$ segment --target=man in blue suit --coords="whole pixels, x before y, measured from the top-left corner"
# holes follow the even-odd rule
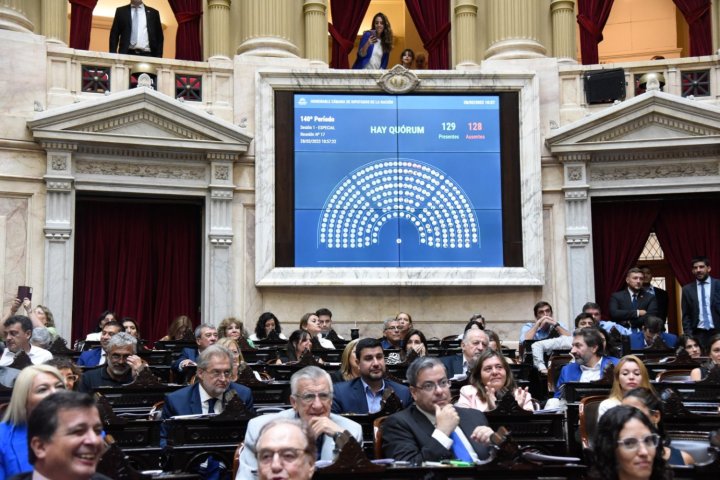
[[[660,336],[665,344],[670,348],[675,348],[678,340],[676,335],[663,332],[664,326],[664,322],[661,318],[654,316],[646,316],[641,332],[637,332],[630,335],[630,345],[632,350],[639,350],[651,347],[657,337]]]
[[[232,353],[227,349],[219,345],[212,345],[202,351],[197,360],[197,375],[199,382],[166,395],[162,413],[162,419],[168,419],[174,416],[198,414],[218,414],[222,412],[228,399],[228,393],[234,391],[243,403],[250,414],[254,416],[255,410],[251,390],[245,386],[231,382],[230,377],[232,373],[233,359]],[[161,446],[166,446],[167,432],[164,422],[161,428]]]
[[[616,365],[619,358],[604,356],[604,345],[602,335],[597,328],[581,328],[574,332],[571,352],[575,362],[565,365],[562,369],[555,388],[555,398],[561,398],[563,391],[562,386],[568,382],[587,382],[599,380],[607,367],[611,364]]]
[[[213,326],[205,323],[198,326],[194,332],[198,349],[190,348],[184,348],[182,351],[180,356],[172,363],[172,369],[177,373],[182,374],[185,367],[191,366],[195,366],[198,356],[203,350],[216,343],[218,339],[218,334],[216,328]]]
[[[463,375],[467,376],[469,370],[485,348],[489,347],[489,337],[483,330],[475,329],[470,329],[465,331],[461,344],[462,353],[441,357],[440,359],[445,366],[449,378],[453,378],[457,375]]]
[[[384,378],[386,371],[385,357],[379,339],[365,338],[359,341],[355,351],[359,369],[360,377],[350,381],[335,384],[333,397],[332,412],[340,414],[345,413],[354,413],[363,414],[374,413],[381,410],[381,401],[386,388],[391,388],[400,400],[404,409],[413,402],[408,387]]]
[[[78,366],[93,367],[107,363],[106,356],[107,345],[110,338],[118,333],[122,330],[122,326],[117,321],[108,321],[103,327],[100,336],[100,346],[81,353],[81,354],[77,361]]]

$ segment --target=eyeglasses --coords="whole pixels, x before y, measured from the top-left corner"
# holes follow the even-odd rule
[[[211,371],[206,371],[212,379],[213,378],[219,378],[221,377],[230,378],[232,374],[232,371],[228,370],[223,371],[215,370],[209,370]]]
[[[281,462],[285,464],[289,464],[297,462],[305,452],[305,450],[297,448],[286,448],[277,450],[264,449],[260,450],[257,455],[258,462],[262,465],[270,465],[273,461],[276,454],[279,456]]]
[[[401,330],[401,328],[400,326],[391,326],[384,329],[387,330],[397,331]]]
[[[319,393],[308,393],[295,395],[293,396],[302,403],[307,405],[312,404],[315,400],[317,398],[324,403],[332,400],[332,394],[325,392]]]
[[[128,355],[120,354],[111,354],[109,357],[114,361],[119,361],[126,360],[131,356],[134,354],[126,354]]]
[[[450,381],[446,378],[436,383],[434,382],[426,382],[421,385],[416,387],[428,393],[433,392],[437,388],[444,389],[450,387]]]
[[[629,451],[633,451],[638,449],[641,442],[645,445],[646,448],[654,448],[658,446],[660,442],[660,436],[657,434],[651,434],[640,439],[634,437],[630,437],[619,440],[616,442],[620,445],[625,449]]]

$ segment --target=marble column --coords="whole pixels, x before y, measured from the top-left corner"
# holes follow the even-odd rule
[[[487,22],[489,47],[485,53],[485,58],[502,59],[518,59],[545,57],[546,49],[539,41],[540,23],[542,16],[542,2],[535,0],[488,0],[488,15]]]
[[[720,50],[720,5],[718,1],[713,1],[711,7],[712,20],[711,18],[712,38],[713,54],[717,54],[718,50]]]
[[[551,4],[553,47],[553,56],[557,58],[559,63],[576,63],[576,37],[575,4],[574,0],[553,0]]]
[[[456,67],[461,66],[473,66],[478,65],[477,38],[477,14],[478,8],[476,0],[457,0],[454,9],[454,25],[456,30],[455,37],[455,49]]]
[[[305,23],[305,58],[309,59],[314,64],[318,64],[327,66],[328,59],[327,10],[327,0],[305,0],[303,8]]]
[[[230,10],[231,0],[208,0],[208,57],[224,57],[229,58],[230,52]]]
[[[569,154],[561,157],[564,169],[564,183],[563,188],[565,200],[565,233],[570,307],[572,312],[580,312],[583,304],[595,298],[593,258],[591,238],[591,204],[589,196],[589,186],[587,180],[587,165],[590,159],[588,154]]]
[[[291,41],[294,21],[292,3],[284,0],[240,0],[240,23],[242,35],[240,44],[237,48],[237,54],[248,54],[257,56],[278,57],[297,57],[300,49]]]
[[[59,336],[67,339],[71,339],[71,322],[72,316],[74,243],[73,235],[73,213],[75,201],[74,178],[72,174],[72,159],[76,146],[57,143],[48,143],[43,145],[47,153],[47,163],[45,179],[47,192],[46,199],[46,215],[44,229],[45,241],[44,290],[45,294],[44,302],[54,313],[56,319],[62,319],[57,324]]]
[[[212,153],[208,155],[208,159],[211,163],[211,180],[207,197],[206,226],[206,276],[206,281],[203,293],[203,317],[205,322],[217,324],[225,317],[230,315],[234,311],[233,302],[233,270],[232,266],[233,220],[232,210],[234,186],[232,182],[233,176],[233,162],[237,159],[237,155],[233,154]]]
[[[55,43],[63,45],[67,45],[68,41],[68,33],[67,28],[68,24],[67,9],[67,4],[66,0],[42,0],[41,7],[41,32],[46,38],[48,42]]]
[[[34,26],[31,21],[27,18],[26,13],[23,7],[24,0],[0,0],[0,29],[9,30],[26,33],[32,33],[34,30]]]

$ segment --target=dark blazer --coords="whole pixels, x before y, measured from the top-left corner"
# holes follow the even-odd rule
[[[168,419],[174,416],[185,415],[202,414],[202,405],[199,390],[200,386],[198,383],[185,387],[166,395],[162,412],[162,420]],[[251,415],[255,414],[254,403],[251,390],[247,387],[233,382],[231,382],[226,391],[232,389],[236,392],[239,399],[244,403],[246,408]],[[165,446],[167,437],[167,429],[164,422],[161,425],[161,446]]]
[[[183,348],[183,349],[179,357],[173,362],[171,366],[172,370],[177,371],[175,372],[180,372],[180,363],[187,359],[188,359],[196,363],[198,355],[198,350],[195,348]]]
[[[132,26],[132,22],[131,9],[130,4],[116,9],[115,15],[110,33],[109,42],[109,51],[112,53],[119,53],[124,54],[128,53],[130,42]],[[151,50],[151,55],[155,57],[162,57],[164,36],[160,19],[160,15],[157,10],[145,5],[149,45]]]
[[[465,374],[463,367],[464,358],[462,353],[457,354],[441,357],[439,358],[446,367],[447,377],[450,378],[458,374]]]
[[[646,348],[644,336],[642,332],[636,332],[629,335],[630,341],[630,345],[632,350],[640,350]],[[661,335],[663,342],[670,348],[675,348],[677,344],[678,339],[676,335],[668,333],[663,332]]]
[[[668,319],[667,318],[669,301],[668,293],[663,289],[657,287],[653,287],[653,291],[656,299],[657,305],[657,316],[664,320]]]
[[[645,310],[648,315],[658,316],[657,301],[655,296],[650,294],[643,290],[638,291],[638,307],[633,309],[631,296],[627,288],[612,294],[610,299],[609,306],[611,320],[625,326],[629,323],[632,328],[640,329],[643,324],[644,317],[638,317],[636,310]]]
[[[402,461],[408,461],[414,464],[419,464],[425,461],[438,461],[455,458],[452,449],[447,449],[431,436],[435,428],[428,419],[416,406],[413,405],[388,417],[382,427],[383,431],[382,442],[384,456]],[[480,410],[455,407],[460,419],[459,426],[470,442],[479,459],[486,459],[489,455],[488,448],[474,441],[469,438],[476,427],[482,425],[489,425],[485,416]]]
[[[114,379],[108,374],[106,365],[104,365],[84,372],[80,379],[80,383],[77,387],[77,390],[84,393],[92,393],[95,388],[103,386],[112,387],[119,387],[131,383],[134,379],[131,370],[122,378],[119,381]]]
[[[102,355],[102,348],[98,347],[81,353],[81,354],[77,361],[77,365],[82,366],[89,367],[93,367],[98,366]]]
[[[334,384],[334,391],[332,409],[333,413],[343,414],[348,413],[369,414],[368,407],[361,379],[357,378],[353,380]],[[408,387],[393,381],[385,379],[385,386],[393,389],[395,393],[401,401],[403,408],[409,406],[413,401]]]
[[[688,334],[692,333],[693,329],[697,328],[699,321],[700,310],[697,292],[697,282],[694,280],[682,288],[681,304],[683,331]],[[716,331],[720,331],[720,280],[709,277],[710,285],[710,297],[708,300],[710,303],[714,327]]]

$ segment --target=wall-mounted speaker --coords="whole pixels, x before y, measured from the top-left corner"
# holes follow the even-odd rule
[[[621,67],[617,69],[609,69],[586,72],[584,76],[584,85],[587,103],[589,104],[610,103],[616,100],[624,100],[626,92],[626,84],[624,71]]]

